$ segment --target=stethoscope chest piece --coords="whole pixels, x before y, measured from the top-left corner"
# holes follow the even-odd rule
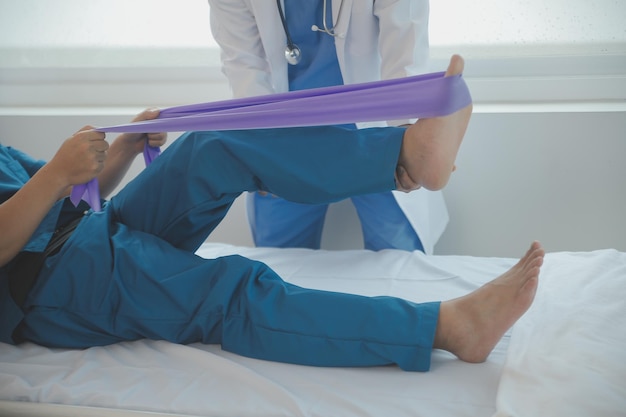
[[[284,52],[286,61],[291,65],[297,65],[301,60],[301,51],[299,47],[292,41],[287,25],[281,4],[281,0],[277,0],[277,6],[279,13],[282,25],[284,29],[287,40],[287,45]]]
[[[301,53],[300,49],[297,45],[293,44],[289,45],[285,48],[285,58],[290,65],[296,65],[300,62],[301,58]]]

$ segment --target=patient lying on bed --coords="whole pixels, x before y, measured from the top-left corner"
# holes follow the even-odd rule
[[[428,371],[432,349],[444,349],[469,362],[483,362],[506,330],[527,310],[533,299],[545,251],[534,242],[515,267],[478,290],[457,299],[418,304],[394,297],[369,297],[303,288],[285,282],[266,265],[237,255],[205,260],[194,253],[226,214],[234,199],[243,191],[265,191],[301,203],[325,203],[358,195],[399,189],[408,192],[422,187],[433,190],[443,189],[455,168],[454,162],[472,112],[471,105],[448,116],[421,120],[407,128],[377,128],[357,130],[328,127],[221,132],[189,132],[178,139],[159,157],[97,212],[71,206],[66,198],[72,185],[98,178],[103,196],[115,188],[147,139],[155,147],[164,143],[165,135],[120,134],[109,146],[103,134],[85,128],[66,140],[49,163],[39,162],[15,150],[0,146],[2,181],[0,185],[0,276],[1,342],[17,343],[26,340],[48,346],[80,348],[146,338],[185,343],[201,342],[221,345],[223,349],[255,358],[317,366],[370,366],[396,364],[406,370]],[[23,261],[25,253],[44,254],[36,271]],[[464,67],[461,57],[452,57],[447,74],[459,74]],[[144,111],[135,120],[155,119],[159,111]]]

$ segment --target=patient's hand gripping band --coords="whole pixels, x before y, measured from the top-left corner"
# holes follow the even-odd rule
[[[365,83],[335,86],[252,97],[173,107],[161,110],[159,118],[119,125],[95,128],[101,132],[119,132],[150,133],[180,131],[253,129],[329,125],[404,119],[441,117],[453,113],[472,103],[471,96],[462,75],[445,77],[443,71],[423,75]],[[75,205],[82,197],[97,211],[100,205],[97,185],[93,186],[93,181],[87,184],[73,187],[71,198]],[[158,153],[158,147],[151,150],[144,150],[144,157],[147,165]]]

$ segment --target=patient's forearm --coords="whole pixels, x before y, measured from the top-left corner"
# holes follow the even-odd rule
[[[56,201],[68,194],[69,186],[63,181],[61,176],[55,175],[50,165],[45,165],[15,194],[0,206],[0,245],[0,267],[5,265],[18,254],[20,250],[24,247],[34,232]]]

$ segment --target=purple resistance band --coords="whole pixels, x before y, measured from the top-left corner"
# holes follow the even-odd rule
[[[455,112],[471,104],[471,95],[461,75],[445,77],[443,72],[388,80],[296,91],[253,97],[173,107],[161,110],[157,119],[112,126],[95,128],[101,132],[157,133],[162,132],[254,129],[328,125],[444,116]],[[101,210],[97,183],[92,182],[74,187],[70,199],[76,205],[84,198],[96,212]],[[159,154],[160,150],[146,145],[143,153],[147,165]]]

